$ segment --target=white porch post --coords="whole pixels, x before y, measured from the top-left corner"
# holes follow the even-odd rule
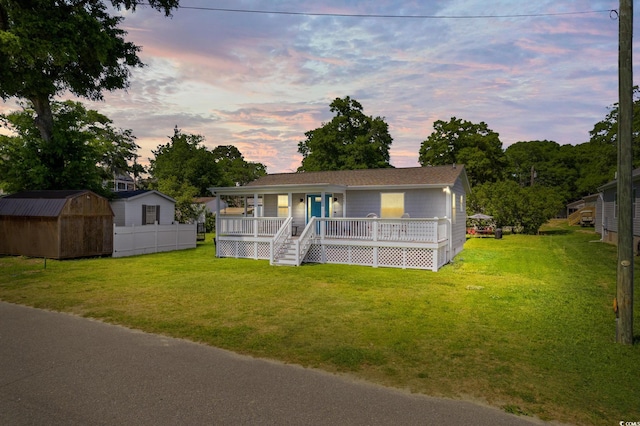
[[[254,192],[253,196],[254,202],[253,200],[254,206],[253,216],[254,218],[253,223],[254,233],[254,237],[258,238],[258,222],[256,218],[258,217],[258,194]]]
[[[221,203],[220,198],[220,194],[216,194],[216,199],[215,226],[215,230],[216,238],[219,232],[219,228],[220,220],[219,222],[220,213],[220,209]],[[216,240],[216,256],[219,257],[219,248]]]
[[[326,192],[322,190],[321,195],[321,218],[325,219],[326,201]],[[326,232],[325,231],[326,221],[323,220],[321,224],[321,238],[324,239],[325,237]]]
[[[288,217],[292,217],[292,210],[293,196],[292,192],[289,192],[288,195]]]
[[[253,216],[255,217],[259,217],[258,210],[259,206],[258,203],[259,195],[258,193],[254,193],[253,195],[254,201],[254,212]]]

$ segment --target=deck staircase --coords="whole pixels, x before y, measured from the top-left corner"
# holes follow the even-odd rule
[[[583,207],[579,210],[569,215],[568,220],[568,224],[571,226],[580,225],[581,216],[584,210],[589,210],[593,212],[593,217],[595,217],[595,206],[589,205]]]
[[[297,239],[293,237],[289,237],[275,256],[274,264],[280,266],[298,266],[298,257],[297,246],[296,241]]]

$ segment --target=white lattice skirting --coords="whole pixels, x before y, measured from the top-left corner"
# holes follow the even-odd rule
[[[447,243],[444,243],[437,248],[380,246],[372,245],[351,245],[327,243],[323,244],[311,244],[303,262],[310,263],[324,263],[357,265],[375,267],[390,267],[408,269],[422,269],[436,271],[448,261]],[[247,241],[219,240],[217,248],[219,257],[248,258],[253,259],[270,260],[270,243],[265,241]]]
[[[223,241],[218,241],[218,246],[217,248],[219,257],[224,257],[245,258],[270,260],[270,244],[267,242],[237,241],[221,240]]]
[[[387,247],[365,246],[337,245],[325,244],[326,245],[312,244],[304,260],[311,263],[326,263],[345,264],[378,267],[388,267],[435,270],[446,262],[446,247],[441,247],[440,249],[407,247]]]

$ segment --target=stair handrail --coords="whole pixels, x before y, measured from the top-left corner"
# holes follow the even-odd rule
[[[288,217],[283,223],[273,238],[271,242],[271,247],[270,264],[272,265],[279,259],[281,252],[285,246],[287,241],[291,236],[293,217]]]
[[[300,236],[296,241],[297,262],[297,266],[301,265],[316,235],[316,218],[314,215],[307,224]]]

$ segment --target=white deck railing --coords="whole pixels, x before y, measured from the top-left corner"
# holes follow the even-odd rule
[[[436,243],[447,240],[449,222],[447,219],[433,218],[400,218],[396,219],[380,218],[314,218],[314,236],[324,239],[336,239],[374,241],[394,241]],[[289,218],[246,217],[240,218],[231,218],[221,217],[218,221],[217,235],[224,236],[274,237]]]
[[[271,250],[270,257],[272,265],[281,255],[284,247],[287,241],[290,237],[292,232],[292,224],[293,218],[289,217],[288,216],[274,237],[271,244]]]
[[[449,220],[436,218],[430,219],[423,219],[405,218],[399,219],[365,218],[316,218],[317,224],[317,233],[319,238],[374,241],[394,241],[436,243],[447,240]]]
[[[250,217],[235,218],[219,217],[217,224],[216,234],[222,236],[239,236],[262,237],[274,237],[288,218]]]
[[[315,236],[315,231],[317,227],[316,218],[312,217],[307,227],[305,228],[300,236],[296,241],[296,249],[298,254],[297,265],[299,266],[303,261],[312,243]]]

